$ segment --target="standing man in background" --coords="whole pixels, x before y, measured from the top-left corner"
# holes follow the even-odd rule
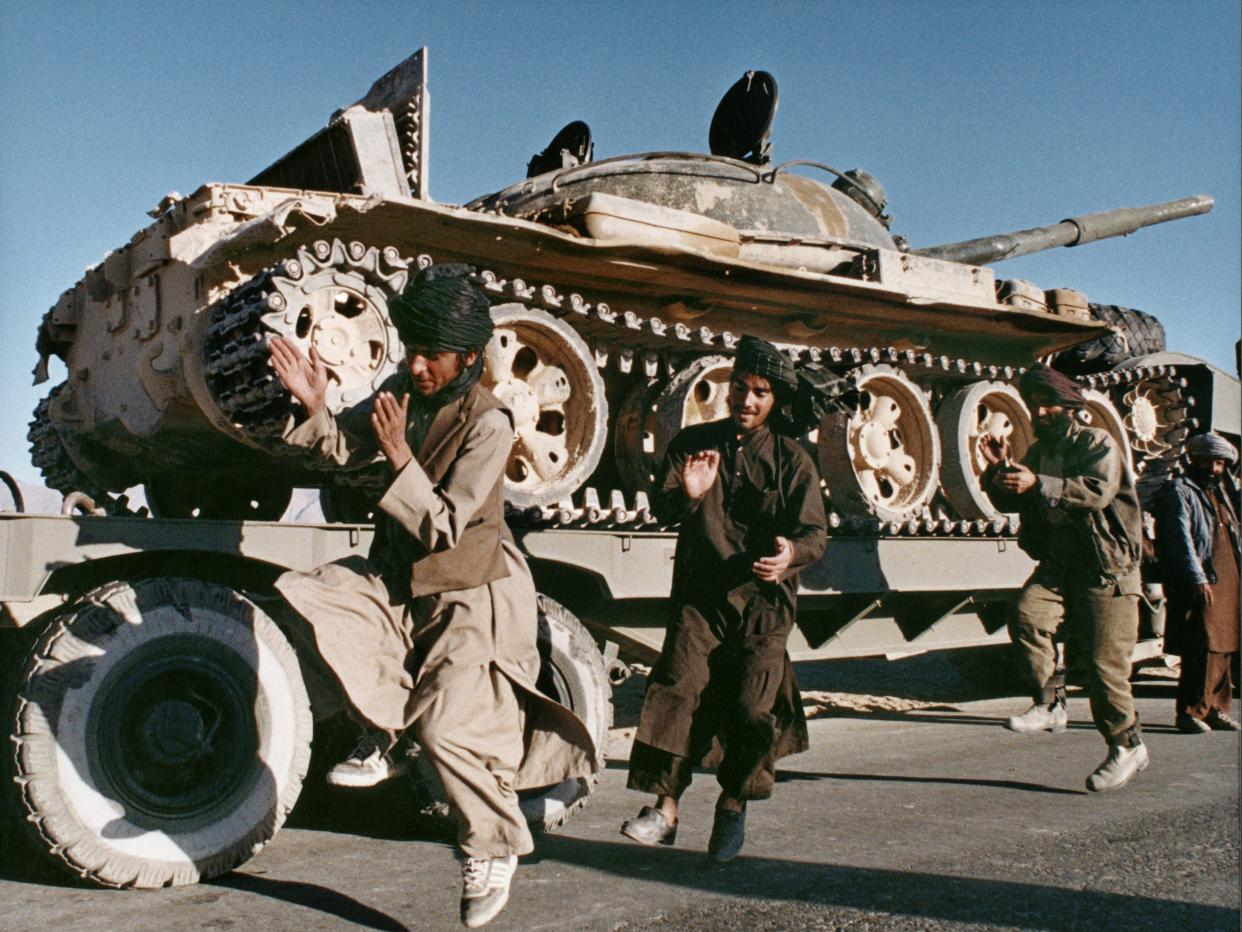
[[[1185,476],[1177,477],[1160,491],[1155,503],[1156,549],[1167,600],[1165,651],[1181,657],[1176,706],[1176,725],[1182,733],[1199,734],[1214,730],[1238,731],[1241,725],[1229,715],[1233,689],[1231,666],[1239,649],[1239,536],[1237,504],[1226,494],[1223,480],[1227,469],[1237,462],[1237,450],[1217,433],[1196,434],[1188,441],[1189,467]]]

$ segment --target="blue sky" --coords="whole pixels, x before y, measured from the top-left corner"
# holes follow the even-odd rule
[[[432,102],[430,188],[435,200],[458,204],[521,179],[528,158],[571,118],[591,123],[598,157],[659,149],[706,150],[707,124],[720,94],[749,67],[769,70],[780,83],[780,108],[772,134],[775,159],[808,158],[872,172],[887,188],[895,229],[917,247],[1058,221],[1068,215],[1208,193],[1217,199],[1211,215],[1142,231],[1132,237],[1001,263],[996,272],[1154,312],[1166,325],[1171,349],[1198,355],[1233,373],[1240,314],[1240,26],[1237,0],[1209,0],[1192,4],[1133,2],[645,3],[398,3],[354,2],[80,3],[0,0],[0,126],[0,275],[4,281],[0,368],[0,467],[34,482],[24,437],[30,413],[48,386],[30,387],[37,322],[65,288],[149,221],[145,213],[168,191],[190,192],[206,180],[243,181],[323,125],[333,110],[363,95],[373,79],[423,44],[429,47]]]

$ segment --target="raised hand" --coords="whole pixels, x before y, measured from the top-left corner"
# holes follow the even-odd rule
[[[716,480],[720,461],[720,453],[715,450],[703,450],[690,455],[682,465],[680,475],[681,482],[686,495],[693,501],[703,498]]]
[[[776,583],[780,581],[782,575],[790,566],[793,556],[793,547],[785,537],[777,536],[775,539],[776,551],[774,555],[762,557],[752,564],[752,570],[759,579],[765,582]]]
[[[1011,452],[1008,438],[988,435],[982,438],[981,451],[985,459],[991,464],[999,464],[1010,458]]]
[[[327,386],[327,371],[313,346],[310,351],[310,359],[306,357],[295,343],[285,338],[277,336],[272,338],[269,344],[270,364],[283,384],[303,407],[308,416],[312,416],[324,408]]]
[[[372,426],[379,448],[394,470],[398,473],[414,457],[406,439],[406,432],[409,402],[409,394],[404,394],[399,403],[394,395],[385,391],[376,395],[371,418]]]

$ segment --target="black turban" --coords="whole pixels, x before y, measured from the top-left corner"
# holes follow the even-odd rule
[[[416,346],[434,352],[443,351],[468,352],[481,350],[491,337],[493,329],[489,302],[483,290],[481,281],[469,267],[461,264],[432,265],[421,271],[400,294],[389,302],[389,314],[401,340],[407,347]]]
[[[734,362],[734,370],[752,373],[768,380],[777,389],[781,384],[791,389],[797,386],[794,364],[788,357],[771,344],[761,339],[745,334],[739,341]]]
[[[767,341],[746,334],[739,340],[733,370],[752,373],[769,380],[777,397],[777,408],[772,419],[773,430],[793,436],[800,436],[818,427],[826,412],[848,410],[858,404],[858,393],[852,382],[816,364],[796,364],[787,356]]]
[[[1029,399],[1036,394],[1047,396],[1057,404],[1067,408],[1080,409],[1086,407],[1086,399],[1079,384],[1071,378],[1042,364],[1038,364],[1025,371],[1019,381],[1019,390],[1025,398]]]

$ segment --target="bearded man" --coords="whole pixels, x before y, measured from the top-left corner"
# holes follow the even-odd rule
[[[651,671],[630,763],[628,788],[656,794],[656,802],[622,825],[621,833],[643,844],[673,844],[676,834],[680,799],[699,763],[718,763],[717,779],[721,787],[708,848],[710,858],[724,862],[738,855],[743,843],[746,801],[771,796],[777,759],[808,747],[805,717],[786,646],[794,621],[799,570],[822,556],[826,545],[826,523],[818,471],[795,437],[777,430],[797,387],[793,364],[772,345],[748,335],[740,340],[729,388],[730,418],[684,429],[670,443],[651,505],[665,523],[680,522],[673,571],[673,613],[659,659]]]
[[[1181,657],[1176,706],[1176,726],[1182,733],[1199,734],[1213,730],[1238,731],[1241,725],[1229,715],[1233,693],[1232,670],[1239,648],[1239,536],[1237,507],[1222,484],[1227,469],[1237,462],[1237,449],[1217,433],[1211,432],[1191,437],[1187,445],[1189,465],[1185,476],[1177,477],[1162,489],[1155,501],[1156,548],[1167,600],[1165,651]]]
[[[316,651],[343,690],[352,717],[371,733],[329,776],[330,782],[356,787],[378,783],[393,772],[387,753],[404,730],[414,725],[422,751],[435,769],[459,824],[458,844],[464,855],[461,919],[470,928],[485,924],[505,906],[517,857],[534,849],[515,791],[595,772],[595,753],[589,734],[575,715],[538,692],[537,609],[531,575],[503,519],[503,472],[513,440],[511,416],[480,383],[483,350],[493,332],[488,299],[475,278],[461,266],[434,266],[421,272],[388,309],[406,350],[405,364],[369,401],[336,418],[325,407],[326,370],[312,348],[309,359],[288,339],[271,340],[272,367],[306,413],[305,420],[286,431],[285,440],[341,467],[372,461],[381,455],[390,477],[377,508],[375,535],[368,559],[348,558],[307,573],[285,573],[275,585],[309,627]]]
[[[983,473],[983,486],[1000,510],[1020,512],[1019,546],[1039,564],[1021,592],[1009,630],[1020,665],[1034,693],[1031,709],[1006,721],[1006,727],[1018,732],[1065,731],[1068,719],[1063,688],[1055,681],[1056,655],[1055,634],[1069,615],[1071,634],[1085,663],[1093,720],[1109,747],[1107,759],[1087,778],[1087,788],[1095,792],[1120,788],[1149,764],[1149,753],[1142,741],[1129,681],[1131,656],[1137,640],[1139,622],[1141,513],[1133,475],[1123,451],[1106,431],[1084,425],[1077,416],[1087,404],[1078,383],[1056,371],[1040,364],[1025,371],[1018,386],[1033,418],[1036,437],[1020,465],[1009,464],[1008,441],[991,439],[983,450],[992,465]]]

